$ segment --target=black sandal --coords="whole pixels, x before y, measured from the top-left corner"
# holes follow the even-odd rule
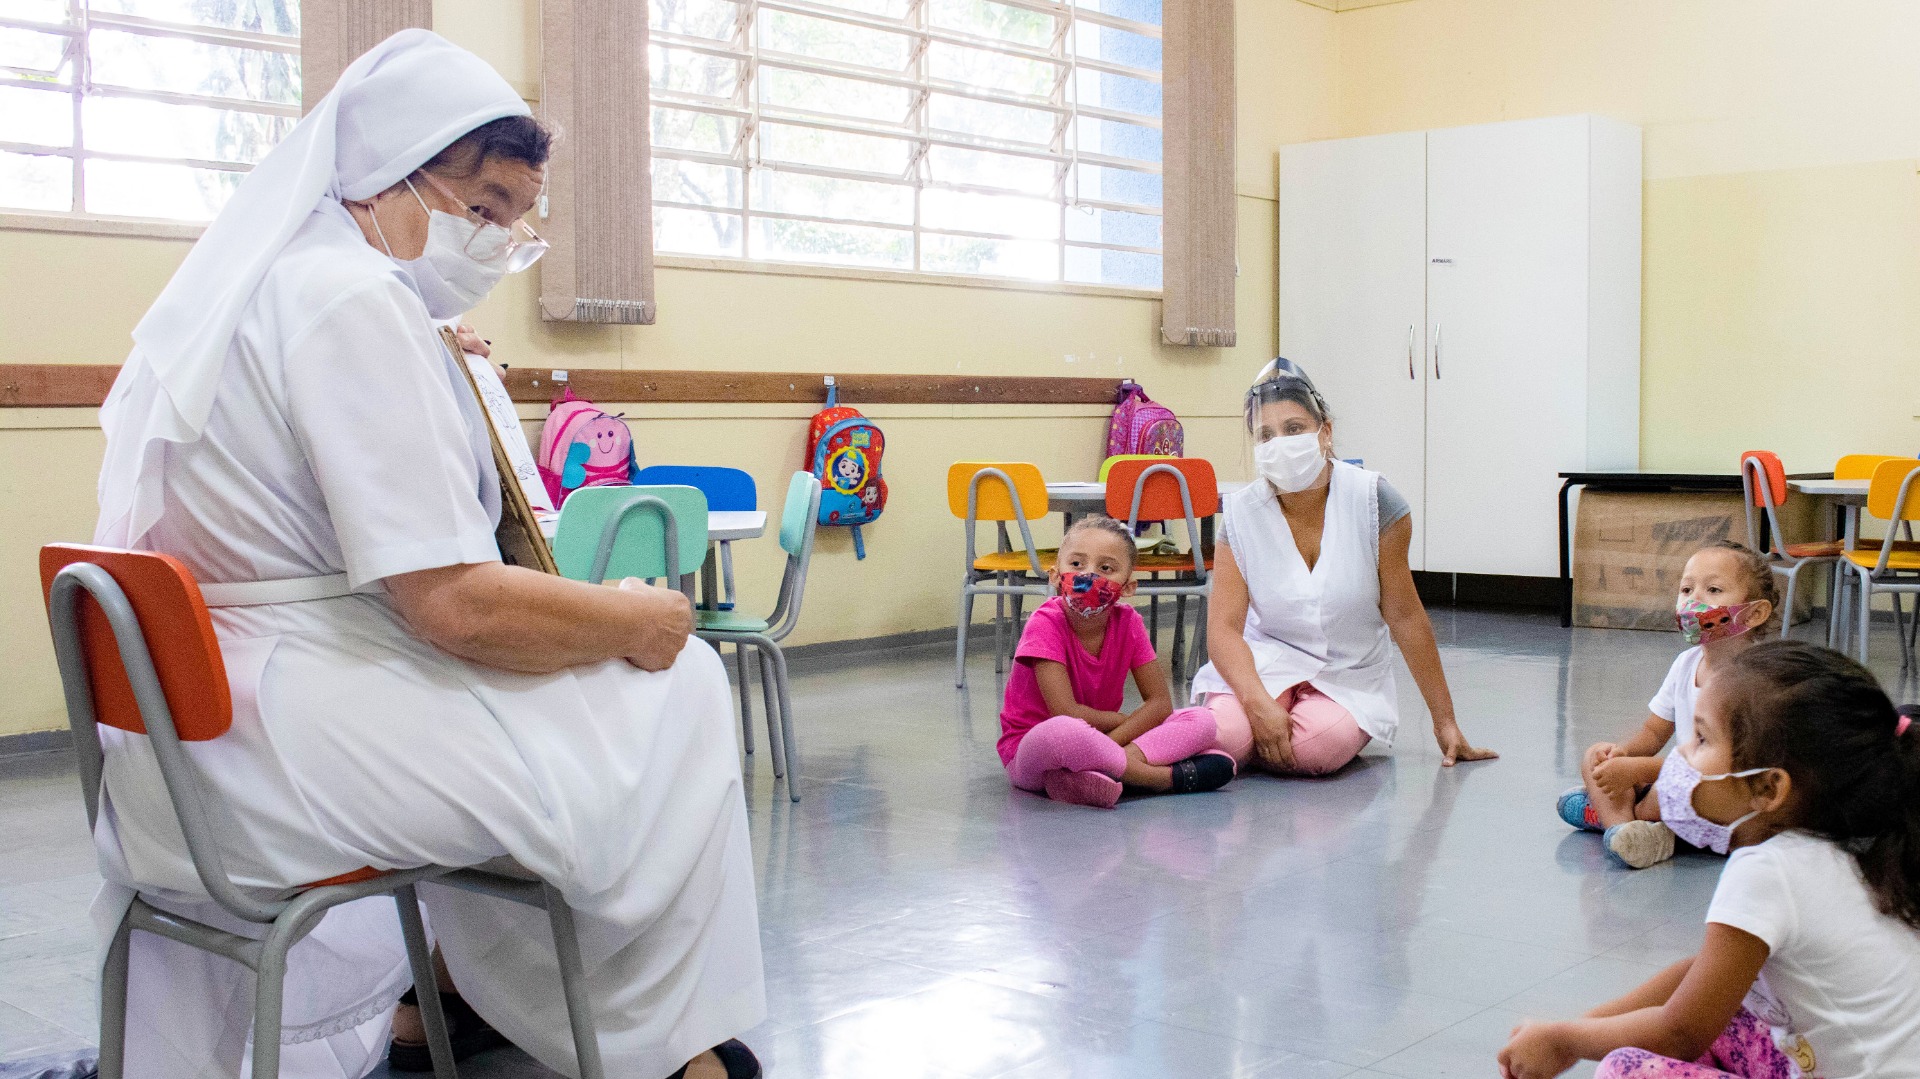
[[[1219,751],[1208,751],[1173,764],[1171,793],[1192,793],[1213,791],[1223,787],[1235,777],[1237,768],[1233,758]]]
[[[746,1045],[737,1039],[730,1039],[710,1050],[718,1057],[724,1068],[728,1079],[760,1079],[762,1072],[760,1063],[755,1055]],[[684,1079],[691,1062],[673,1073],[668,1079]]]
[[[439,996],[448,1029],[454,1060],[458,1062],[485,1051],[510,1045],[509,1040],[493,1028],[457,993],[440,992]],[[402,1042],[396,1038],[390,1041],[388,1067],[391,1072],[432,1072],[433,1066],[429,1044]],[[410,989],[399,999],[402,1005],[418,1006],[418,998],[414,989]]]

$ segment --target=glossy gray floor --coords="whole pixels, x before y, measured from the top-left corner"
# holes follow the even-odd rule
[[[1551,812],[1586,743],[1631,730],[1679,645],[1676,635],[1561,629],[1547,616],[1439,611],[1434,613],[1462,722],[1471,737],[1503,752],[1501,761],[1443,771],[1422,719],[1410,720],[1394,748],[1371,747],[1354,766],[1325,781],[1240,780],[1217,794],[1127,801],[1111,813],[1066,806],[1010,790],[994,753],[999,693],[989,659],[973,664],[970,694],[950,686],[950,654],[941,648],[812,662],[794,672],[805,765],[798,807],[772,786],[763,739],[748,785],[772,1018],[747,1037],[775,1077],[835,1079],[1176,1077],[1491,1076],[1493,1054],[1520,1016],[1566,1016],[1627,988],[1695,947],[1720,861],[1697,853],[1637,874],[1605,864],[1595,837],[1569,832]],[[89,1043],[93,1026],[87,901],[96,883],[69,759],[52,754],[0,762],[0,1060]],[[469,1061],[465,1077],[547,1076],[515,1051]],[[1400,689],[1407,715],[1424,716],[1405,672]]]

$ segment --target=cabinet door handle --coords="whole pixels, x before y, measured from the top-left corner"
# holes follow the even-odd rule
[[[1434,376],[1437,381],[1442,378],[1441,355],[1443,326],[1437,323],[1435,327],[1434,356]]]
[[[1417,380],[1415,365],[1415,326],[1410,324],[1409,328],[1407,350],[1408,371],[1410,380]]]

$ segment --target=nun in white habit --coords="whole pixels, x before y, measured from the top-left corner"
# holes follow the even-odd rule
[[[746,817],[723,667],[709,647],[689,639],[690,611],[680,594],[646,587],[596,588],[500,564],[493,536],[500,503],[482,412],[434,332],[545,248],[521,221],[543,185],[546,139],[517,94],[485,62],[424,30],[406,30],[367,52],[243,183],[134,332],[134,348],[101,414],[107,440],[96,542],[176,555],[204,582],[234,693],[233,731],[188,748],[222,807],[216,824],[227,863],[242,884],[275,891],[370,866],[471,865],[506,856],[556,886],[575,907],[608,1074],[626,1076],[754,1074],[706,1051],[759,1024],[766,1012]],[[287,993],[287,1074],[358,1077],[376,1063],[392,1005],[409,982],[390,902],[371,900],[338,909],[293,954]],[[451,977],[479,1014],[550,1068],[576,1073],[551,940],[541,911],[428,885],[421,890]],[[233,1077],[245,1056],[252,976],[230,962],[136,933],[128,1059],[131,1077]],[[193,872],[145,739],[108,730],[105,794],[97,838],[108,883],[97,906],[101,920],[114,921],[136,885],[206,919],[217,919]]]

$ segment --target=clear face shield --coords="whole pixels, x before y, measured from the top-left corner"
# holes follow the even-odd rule
[[[1254,474],[1286,493],[1301,491],[1322,481],[1330,449],[1324,440],[1330,415],[1325,402],[1303,371],[1283,358],[1269,364],[1244,397],[1243,409],[1247,459],[1252,461]]]

